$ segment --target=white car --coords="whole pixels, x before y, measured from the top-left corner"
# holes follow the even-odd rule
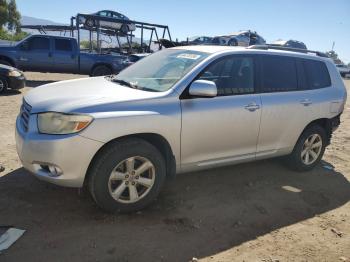
[[[336,66],[338,70],[342,77],[345,77],[350,76],[350,69],[347,65],[341,64],[336,64]]]
[[[212,44],[217,45],[239,46],[244,46],[246,47],[252,45],[262,45],[266,43],[266,41],[260,36],[255,32],[248,30],[244,31],[241,31],[227,35],[217,36],[212,39]]]
[[[98,27],[98,26],[102,28],[119,30],[123,33],[126,34],[131,31],[135,31],[136,29],[136,25],[130,21],[130,19],[124,15],[114,11],[107,10],[103,10],[92,14],[79,14],[78,16],[79,22],[80,24],[84,24],[85,27],[90,28]]]

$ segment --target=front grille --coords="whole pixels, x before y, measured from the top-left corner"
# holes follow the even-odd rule
[[[23,99],[23,103],[21,107],[20,114],[20,121],[23,128],[26,133],[28,131],[29,123],[29,118],[32,107],[24,100]]]

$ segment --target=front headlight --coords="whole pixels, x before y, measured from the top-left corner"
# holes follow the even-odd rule
[[[8,76],[14,77],[18,77],[22,75],[23,74],[19,71],[15,70],[11,70],[10,72],[9,70]]]
[[[70,114],[59,113],[53,112],[48,112],[46,113],[42,113],[38,114],[38,128],[40,133],[51,134],[67,134],[76,133],[82,130],[88,126],[94,118],[88,115]]]

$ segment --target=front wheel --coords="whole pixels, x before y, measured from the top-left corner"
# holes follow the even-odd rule
[[[105,65],[99,65],[95,67],[94,68],[91,73],[91,76],[100,76],[111,75],[112,73],[112,69]]]
[[[89,190],[97,205],[108,212],[132,212],[140,210],[148,206],[158,195],[165,179],[166,173],[165,162],[163,157],[159,151],[151,144],[141,139],[128,139],[116,142],[109,145],[100,152],[93,164],[88,173],[88,180]]]
[[[325,130],[321,126],[317,125],[313,125],[306,129],[302,134],[298,140],[291,155],[287,159],[287,163],[289,167],[295,170],[300,171],[307,171],[312,169],[319,163],[323,156],[327,142],[327,138]]]

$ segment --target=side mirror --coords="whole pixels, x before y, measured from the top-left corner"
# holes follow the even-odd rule
[[[191,85],[189,89],[189,93],[191,96],[204,97],[213,97],[217,96],[217,88],[215,82],[206,80],[195,80]]]

